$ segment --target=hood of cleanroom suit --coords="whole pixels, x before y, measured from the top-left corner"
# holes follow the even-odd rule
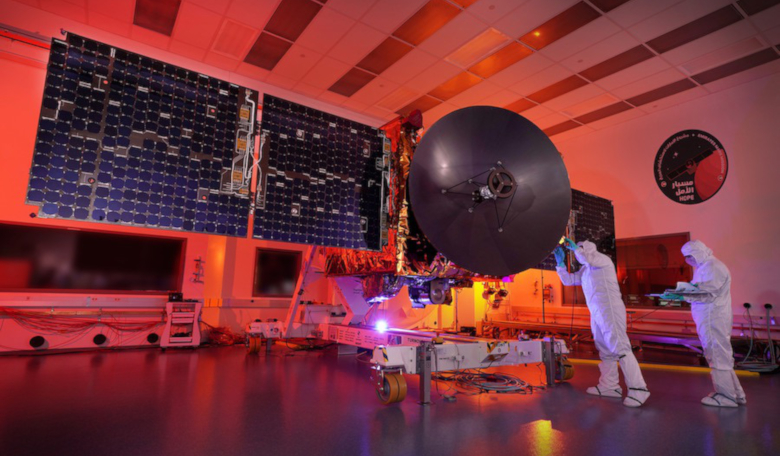
[[[701,265],[707,261],[712,257],[712,250],[707,247],[703,242],[697,240],[693,240],[688,242],[684,244],[681,250],[683,255],[686,256],[690,255],[695,259],[698,265]]]

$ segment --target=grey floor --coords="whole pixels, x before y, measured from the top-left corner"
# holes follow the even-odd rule
[[[583,393],[599,374],[595,365],[577,365],[575,378],[567,384],[528,396],[487,394],[447,402],[439,398],[433,406],[421,407],[415,401],[418,393],[416,377],[409,377],[409,397],[401,405],[380,406],[368,378],[368,368],[353,357],[337,358],[328,352],[309,352],[286,356],[283,347],[276,347],[272,356],[247,357],[242,347],[177,351],[138,350],[80,353],[30,357],[0,357],[0,455],[389,455],[654,455],[780,455],[780,375],[741,378],[750,404],[736,409],[718,409],[701,406],[698,400],[710,390],[709,374],[645,368],[645,376],[653,394],[643,409],[625,408],[619,400],[594,398]],[[539,371],[532,367],[501,370],[515,373],[532,383],[539,383]]]

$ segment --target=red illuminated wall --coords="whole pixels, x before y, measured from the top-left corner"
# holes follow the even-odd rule
[[[158,230],[52,219],[31,218],[29,214],[37,212],[37,207],[24,204],[43,88],[48,51],[28,45],[0,38],[0,195],[0,221],[4,221],[183,238],[187,241],[183,288],[185,298],[204,299],[204,321],[217,325],[228,325],[238,330],[255,318],[284,318],[289,299],[251,298],[256,247],[303,250],[306,246]],[[63,38],[59,30],[63,29],[158,59],[265,92],[364,123],[374,123],[372,119],[249,78],[212,67],[124,37],[15,2],[0,0],[1,22],[36,34]],[[117,295],[99,295],[89,298],[85,295],[0,293],[0,306],[29,306],[45,308],[51,306],[103,307],[122,310],[131,307],[161,308],[166,300],[164,296],[143,298]],[[28,333],[19,334],[11,322],[2,327],[0,334],[0,351],[27,347]],[[325,301],[333,295],[323,280],[307,288],[306,299]],[[196,257],[205,261],[205,279],[203,284],[192,282]],[[68,346],[77,348],[82,342]],[[87,333],[83,340],[92,339]]]

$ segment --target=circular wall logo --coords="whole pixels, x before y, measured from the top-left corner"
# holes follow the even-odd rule
[[[686,130],[675,134],[666,140],[658,151],[654,164],[655,180],[662,192],[673,201],[683,204],[696,204],[706,201],[717,193],[725,181],[728,170],[728,161],[725,150],[719,141],[707,132],[696,130]]]

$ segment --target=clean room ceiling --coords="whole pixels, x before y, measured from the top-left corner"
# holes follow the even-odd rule
[[[780,71],[780,0],[273,0],[20,0],[26,4],[197,61],[354,111],[382,123],[416,108],[422,109],[427,125],[455,109],[480,103],[508,108],[526,116],[551,136],[602,128]]]

